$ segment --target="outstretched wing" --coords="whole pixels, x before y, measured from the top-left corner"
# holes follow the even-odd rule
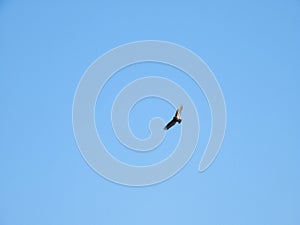
[[[180,119],[181,114],[183,107],[184,106],[180,105],[177,110],[175,116],[177,119]]]
[[[174,119],[173,119],[163,128],[166,130],[167,130],[176,124],[176,120]]]

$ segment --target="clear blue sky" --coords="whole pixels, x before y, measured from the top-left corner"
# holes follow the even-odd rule
[[[300,4],[299,0],[275,1],[190,1],[178,3],[171,1],[87,1],[83,2],[62,0],[56,2],[0,0],[0,78],[1,126],[0,159],[0,225],[19,225],[146,224],[173,224],[238,225],[242,224],[269,225],[300,225],[300,146],[299,142],[300,88]],[[173,178],[160,184],[141,188],[126,187],[107,181],[93,171],[83,159],[75,143],[72,127],[72,109],[73,97],[78,83],[86,68],[98,57],[118,45],[145,39],[154,39],[174,42],[190,49],[200,56],[214,72],[222,88],[227,107],[228,119],[226,136],[220,153],[210,168],[203,173],[198,173],[197,169],[209,134],[209,112],[205,99],[189,80],[182,80],[182,85],[189,89],[199,106],[201,129],[200,142],[190,162]],[[160,101],[148,99],[132,110],[139,122],[133,121],[133,131],[143,137],[147,135],[145,127],[149,119],[137,117],[151,106],[164,105]],[[158,160],[169,154],[162,149],[157,155],[151,153],[149,157],[133,156],[133,152],[126,153],[122,150],[111,153],[131,163],[147,163]],[[148,73],[164,72],[165,76],[171,78],[176,71],[166,68],[146,65],[135,69],[128,68],[127,72],[141,71],[145,68],[153,68]],[[117,74],[102,94],[109,96],[130,79],[119,80]],[[102,107],[97,106],[97,123],[99,130],[104,129],[99,118],[109,112],[110,98],[104,98]],[[170,106],[160,107],[163,117],[167,119],[172,110]],[[108,128],[105,144],[117,145]],[[176,137],[179,127],[172,131]]]

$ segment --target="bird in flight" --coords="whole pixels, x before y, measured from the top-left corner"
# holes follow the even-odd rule
[[[177,121],[179,124],[180,124],[182,120],[181,121],[180,117],[183,107],[181,104],[176,111],[175,115],[171,121],[163,128],[166,130],[167,130],[176,124]]]

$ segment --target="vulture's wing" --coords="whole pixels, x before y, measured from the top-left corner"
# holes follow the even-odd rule
[[[163,128],[166,130],[167,130],[176,124],[176,120],[174,119],[173,119]]]
[[[180,119],[181,114],[183,107],[184,106],[180,105],[177,110],[175,116],[177,119]]]

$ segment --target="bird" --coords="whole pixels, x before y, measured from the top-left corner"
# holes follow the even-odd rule
[[[181,104],[176,111],[175,115],[171,121],[167,124],[165,125],[164,130],[168,130],[169,129],[173,126],[178,122],[180,124],[182,120],[181,118],[180,120],[180,117],[183,107]]]

